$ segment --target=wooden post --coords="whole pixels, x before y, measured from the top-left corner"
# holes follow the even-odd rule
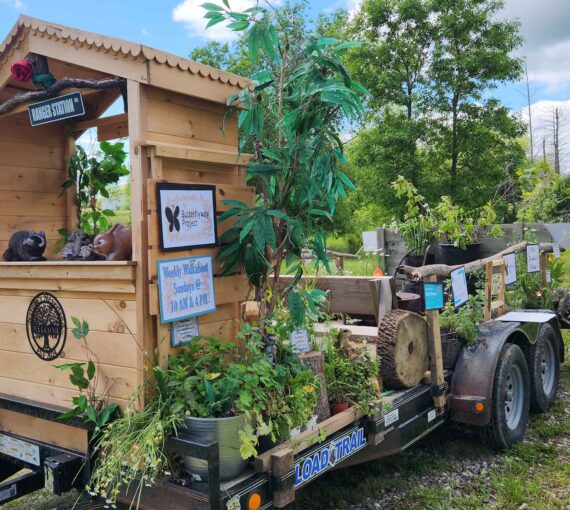
[[[488,261],[485,266],[486,270],[485,285],[485,293],[484,316],[484,320],[487,321],[491,320],[491,307],[493,292],[493,261]]]
[[[548,253],[546,252],[542,252],[540,256],[540,267],[541,279],[541,283],[543,287],[546,287],[547,283],[548,257]]]
[[[428,345],[430,357],[431,383],[433,387],[441,388],[444,383],[444,373],[442,357],[441,336],[439,317],[439,310],[430,310],[426,312],[426,317],[428,329]],[[442,408],[445,406],[446,398],[445,394],[440,394],[433,397],[435,407]],[[437,282],[437,277],[433,275],[426,278],[428,282]]]
[[[499,284],[498,301],[497,312],[498,316],[503,315],[506,310],[506,286],[505,281],[506,269],[505,264],[503,259],[494,265],[499,266]]]

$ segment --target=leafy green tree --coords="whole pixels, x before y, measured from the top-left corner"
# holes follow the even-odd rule
[[[232,12],[225,2],[223,6],[210,3],[204,5],[211,25],[224,22],[233,30],[244,33],[250,61],[266,63],[264,69],[252,75],[254,86],[227,100],[229,104],[240,103],[244,108],[239,111],[238,123],[242,133],[241,145],[253,147],[253,160],[248,167],[248,172],[258,191],[256,203],[252,208],[242,202],[228,200],[229,210],[220,216],[220,221],[234,219],[233,226],[219,238],[225,246],[220,253],[224,273],[234,272],[237,267],[244,267],[251,283],[260,289],[262,319],[271,314],[279,298],[279,278],[283,261],[295,274],[294,283],[285,290],[294,322],[303,323],[306,313],[316,313],[315,301],[319,298],[314,292],[295,288],[296,283],[303,273],[301,250],[309,247],[319,262],[328,268],[323,222],[332,218],[338,198],[346,195],[346,189],[354,186],[338,166],[344,162],[343,145],[333,120],[341,113],[348,118],[358,118],[363,112],[361,96],[365,91],[362,86],[353,81],[341,60],[341,55],[356,44],[311,34],[301,41],[291,37],[294,32],[288,28],[287,20],[275,15],[275,11],[256,6],[241,12]],[[274,126],[275,133],[266,137],[265,123]]]
[[[437,33],[433,43],[433,60],[430,70],[433,104],[433,117],[436,127],[435,140],[439,141],[440,160],[446,159],[449,170],[451,194],[458,196],[458,174],[467,170],[469,183],[475,175],[479,179],[483,176],[478,173],[491,161],[482,156],[484,152],[497,145],[505,148],[505,141],[520,135],[523,128],[496,99],[489,99],[485,96],[501,82],[517,80],[522,76],[521,61],[510,54],[521,45],[518,22],[497,20],[498,15],[504,4],[504,0],[432,0],[436,16]],[[496,179],[490,179],[491,183],[497,184]]]

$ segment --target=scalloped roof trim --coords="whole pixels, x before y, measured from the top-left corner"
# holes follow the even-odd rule
[[[109,37],[64,26],[25,16],[20,16],[10,33],[0,45],[0,66],[16,50],[28,31],[33,31],[51,38],[62,39],[77,46],[84,46],[101,50],[117,52],[132,58],[143,58],[148,61],[152,61],[187,72],[244,89],[250,85],[250,81],[232,73],[222,71],[212,67],[143,45],[122,39]]]

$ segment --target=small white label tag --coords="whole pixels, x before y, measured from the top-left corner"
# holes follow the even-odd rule
[[[3,501],[7,500],[14,497],[16,494],[16,484],[13,484],[8,487],[0,491],[0,502]]]
[[[227,502],[226,507],[227,510],[241,510],[241,506],[239,498],[240,497],[236,495]]]
[[[553,250],[554,258],[556,259],[560,258],[561,254],[560,245],[558,244],[554,244],[553,246]]]
[[[40,466],[40,452],[38,446],[6,435],[0,434],[0,453],[2,453],[12,457],[37,466]]]
[[[396,409],[386,414],[384,420],[385,425],[386,429],[388,427],[399,420],[399,409]]]
[[[551,282],[551,273],[549,269],[547,269],[546,272],[546,282],[549,283]]]
[[[436,419],[437,413],[436,409],[433,409],[429,411],[427,415],[427,419],[428,423],[431,422]]]

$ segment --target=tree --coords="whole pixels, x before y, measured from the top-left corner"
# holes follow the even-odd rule
[[[323,222],[332,218],[338,198],[346,195],[346,189],[354,186],[338,166],[345,161],[342,141],[333,121],[341,113],[348,118],[357,118],[364,112],[360,96],[366,91],[351,78],[340,57],[356,44],[312,34],[299,41],[284,19],[271,10],[256,6],[241,12],[230,11],[226,1],[223,6],[205,3],[209,25],[226,22],[228,27],[245,35],[241,38],[247,45],[250,62],[263,64],[263,68],[252,76],[254,87],[228,99],[228,104],[235,105],[242,136],[241,145],[253,147],[253,160],[248,167],[248,174],[258,190],[256,203],[252,208],[239,201],[229,200],[225,202],[231,208],[220,216],[219,221],[233,219],[234,223],[219,239],[223,246],[219,254],[224,275],[233,272],[239,267],[244,267],[250,282],[259,289],[262,321],[273,312],[280,296],[286,295],[293,320],[300,324],[304,322],[305,314],[317,314],[316,301],[323,296],[318,292],[295,287],[303,273],[304,265],[301,260],[301,249],[310,248],[317,260],[328,268]],[[281,292],[279,278],[283,261],[295,272],[294,283]],[[275,128],[269,137],[264,127],[266,123]]]
[[[498,142],[503,138],[510,138],[521,129],[506,109],[493,99],[485,99],[485,94],[500,82],[518,80],[522,72],[521,60],[511,57],[511,52],[520,46],[519,22],[497,21],[497,15],[505,3],[501,0],[433,0],[437,21],[437,35],[434,41],[431,75],[434,95],[433,115],[441,120],[437,124],[438,135],[445,149],[444,155],[448,158],[451,192],[457,195],[458,174],[465,168],[471,166],[471,157],[489,146],[479,147],[481,131],[485,140],[493,139]]]

